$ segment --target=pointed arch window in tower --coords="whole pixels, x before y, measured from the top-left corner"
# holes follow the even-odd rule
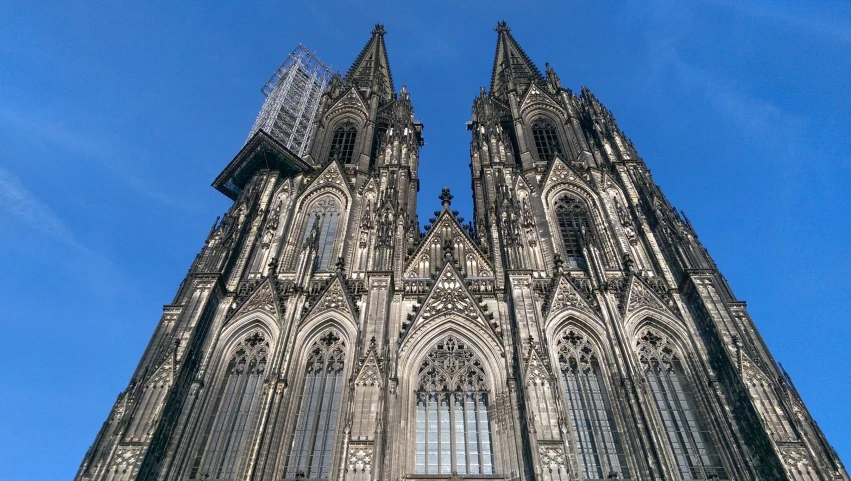
[[[544,161],[550,161],[554,159],[556,155],[562,155],[563,151],[558,136],[556,128],[550,120],[542,117],[540,117],[531,123],[531,128],[534,141],[539,160]]]
[[[565,390],[565,397],[583,479],[591,480],[615,478],[619,479],[630,479],[628,470],[620,437],[616,427],[610,401],[607,395],[597,356],[585,337],[573,331],[568,331],[558,341],[558,359]]]
[[[335,128],[332,138],[331,146],[329,154],[329,158],[335,158],[342,163],[351,163],[357,134],[357,127],[352,121],[346,121]]]
[[[699,410],[683,365],[668,338],[648,328],[638,340],[638,354],[645,371],[645,375],[654,399],[679,471],[684,480],[728,479],[709,432],[707,431],[705,418]]]
[[[452,336],[447,336],[428,353],[419,370],[419,383],[416,391],[415,448],[415,474],[449,474],[456,473],[460,475],[493,474],[494,469],[489,412],[489,395],[482,363],[462,341]]]
[[[269,342],[261,331],[253,331],[236,345],[225,368],[224,377],[216,393],[203,442],[190,473],[190,480],[205,476],[211,479],[233,479],[239,476],[240,463],[246,456],[247,444],[250,440],[249,431],[260,405],[262,396],[262,387],[269,349]]]
[[[587,210],[582,202],[571,196],[564,196],[557,201],[555,207],[556,219],[564,250],[564,258],[567,268],[580,269],[586,269],[586,262],[582,248],[592,233]]]
[[[336,233],[341,212],[340,205],[337,200],[332,197],[324,197],[312,204],[306,216],[302,245],[306,247],[314,243],[316,250],[314,265],[315,270],[328,270],[330,262],[333,256],[333,250]]]
[[[303,477],[309,479],[328,479],[331,465],[331,457],[344,386],[344,380],[345,344],[334,331],[330,331],[312,344],[307,360],[295,429],[291,438],[290,450],[284,475],[285,480]]]

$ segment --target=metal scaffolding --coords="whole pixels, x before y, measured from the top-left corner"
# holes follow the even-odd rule
[[[262,130],[302,157],[309,147],[322,96],[333,74],[330,68],[321,61],[303,45],[299,44],[261,89],[266,99],[249,135],[249,140],[258,130]]]

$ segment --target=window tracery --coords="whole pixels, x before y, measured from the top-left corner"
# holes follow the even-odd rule
[[[249,429],[262,401],[262,386],[269,353],[269,343],[263,331],[255,330],[242,339],[235,347],[227,364],[223,380],[218,390],[208,424],[205,439],[197,456],[189,479],[194,479],[198,476],[205,476],[209,479],[233,479],[238,476],[241,460],[245,458],[245,450],[250,438]]]
[[[562,155],[563,152],[556,129],[549,119],[540,117],[531,123],[531,128],[534,141],[539,160],[546,161],[550,161],[557,155]]]
[[[616,474],[619,479],[630,479],[625,459],[623,447],[615,422],[610,401],[607,395],[597,357],[587,338],[573,330],[569,330],[561,336],[557,344],[559,365],[564,383],[566,402],[583,479],[589,480],[606,479]]]
[[[555,204],[555,215],[564,250],[564,259],[567,268],[580,269],[586,269],[586,262],[582,248],[592,236],[592,230],[590,225],[588,212],[583,202],[573,196],[567,195],[560,198]]]
[[[705,418],[699,410],[684,368],[670,340],[666,336],[648,328],[640,336],[637,342],[638,357],[644,368],[646,379],[650,388],[679,471],[684,480],[694,480],[719,479],[727,479],[726,474],[706,426]]]
[[[489,394],[482,362],[474,354],[463,341],[448,335],[428,353],[419,370],[419,381],[416,393],[415,473],[420,474],[493,474],[493,458],[488,404]]]
[[[354,151],[357,129],[356,125],[350,121],[345,121],[334,129],[329,156],[329,158],[335,158],[344,164],[350,162]]]
[[[305,224],[302,244],[305,246],[315,243],[316,251],[314,266],[315,270],[328,270],[330,261],[333,257],[333,248],[341,212],[340,204],[334,197],[326,196],[312,204],[305,217]]]
[[[285,480],[304,476],[308,479],[327,479],[330,471],[331,457],[344,386],[345,344],[334,331],[330,331],[312,344],[306,363],[303,386],[298,403],[299,408],[295,428],[291,438],[290,451],[284,473]]]

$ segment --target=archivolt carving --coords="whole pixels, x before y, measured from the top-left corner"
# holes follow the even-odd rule
[[[426,391],[484,391],[488,389],[482,363],[462,340],[450,335],[442,340],[428,353],[419,370],[419,379],[421,388]]]
[[[427,320],[444,313],[451,312],[472,318],[476,318],[478,313],[476,308],[458,277],[454,275],[449,275],[448,270],[444,274],[437,282],[429,298],[423,308],[422,319]]]
[[[558,341],[557,346],[559,357],[560,370],[571,370],[571,359],[583,371],[591,369],[591,361],[595,356],[594,350],[588,341],[586,337],[573,330],[568,330]]]
[[[676,352],[669,338],[663,334],[659,333],[653,329],[646,329],[638,339],[637,355],[642,362],[647,362],[654,360],[666,367],[670,367],[670,365],[673,361],[678,359]]]

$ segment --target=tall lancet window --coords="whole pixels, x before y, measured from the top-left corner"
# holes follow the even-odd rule
[[[581,201],[571,196],[564,196],[555,203],[555,215],[564,250],[564,259],[567,268],[580,269],[586,269],[586,261],[584,257],[582,248],[585,242],[592,237],[592,230],[590,226],[587,209]]]
[[[284,475],[287,480],[303,477],[309,479],[328,479],[331,465],[331,458],[344,386],[344,378],[345,344],[335,332],[330,331],[314,342],[310,349],[304,374],[304,382],[299,400],[296,424],[291,440],[290,450]]]
[[[644,331],[638,341],[638,354],[645,371],[646,378],[652,393],[680,474],[686,480],[727,479],[726,474],[706,426],[706,421],[699,411],[682,363],[669,340],[663,335],[649,329]]]
[[[464,342],[452,336],[448,336],[437,344],[427,355],[419,370],[419,382],[416,394],[415,473],[423,474],[494,474],[489,411],[489,395],[482,363],[467,346]]]
[[[332,197],[325,197],[313,203],[307,212],[302,244],[304,248],[314,242],[317,250],[314,265],[315,270],[327,270],[334,265],[330,262],[333,256],[333,250],[336,233],[341,212],[340,205],[337,200]]]
[[[622,445],[616,426],[610,402],[604,384],[597,356],[585,337],[573,331],[568,331],[558,341],[559,364],[564,384],[566,402],[583,479],[588,480],[609,479],[616,475],[618,479],[630,479]]]
[[[250,430],[262,403],[262,387],[269,349],[269,344],[265,334],[259,331],[254,331],[241,340],[234,349],[226,366],[223,380],[216,392],[216,397],[210,413],[205,437],[190,474],[190,479],[204,479],[217,480],[234,479],[238,477],[243,462],[247,457],[251,439]]]
[[[357,128],[353,122],[349,121],[345,121],[334,129],[329,155],[329,158],[335,158],[342,163],[351,163],[354,150],[357,133]]]
[[[557,130],[550,120],[543,118],[537,118],[531,125],[532,133],[539,160],[546,161],[550,161],[557,155],[562,155],[563,151],[558,137]]]

